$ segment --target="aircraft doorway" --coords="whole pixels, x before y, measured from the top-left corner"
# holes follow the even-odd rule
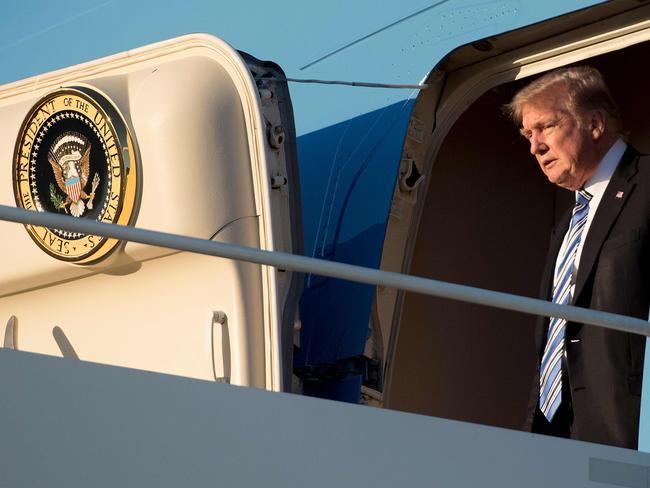
[[[533,78],[499,84],[480,95],[453,123],[432,159],[425,163],[430,173],[419,219],[409,237],[413,240],[408,274],[529,296],[536,297],[551,229],[558,216],[572,203],[572,194],[548,183],[529,152],[527,143],[501,112],[501,106],[509,101],[514,93]],[[536,364],[532,333],[536,317],[529,315],[406,293],[392,328],[393,333],[387,356],[387,384],[383,402],[387,408],[518,429],[523,422],[531,381]],[[650,153],[650,100],[645,94],[649,70],[642,61],[650,56],[650,44],[646,42],[595,57],[583,59],[574,64],[589,64],[600,69],[621,110],[629,141],[640,151]]]

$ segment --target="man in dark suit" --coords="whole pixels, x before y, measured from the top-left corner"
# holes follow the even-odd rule
[[[599,72],[591,67],[572,67],[553,71],[534,81],[515,95],[508,109],[523,136],[530,142],[530,150],[549,181],[576,194],[576,206],[559,221],[552,234],[549,253],[542,280],[541,297],[568,304],[647,319],[650,305],[650,255],[648,229],[650,213],[650,157],[642,156],[620,139],[620,116]],[[538,320],[536,332],[539,366],[533,384],[525,429],[540,433],[630,448],[637,448],[645,337],[584,324],[571,323],[555,318]]]

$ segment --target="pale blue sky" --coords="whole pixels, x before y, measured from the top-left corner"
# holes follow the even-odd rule
[[[261,59],[273,60],[281,65],[289,77],[333,79],[390,83],[418,83],[442,56],[460,44],[547,18],[594,3],[584,0],[549,0],[542,2],[515,0],[490,1],[420,0],[380,3],[370,0],[314,2],[298,0],[286,0],[278,2],[221,2],[205,0],[89,0],[68,0],[56,2],[37,0],[11,0],[5,4],[0,21],[0,83],[9,82],[191,32],[208,32]],[[402,90],[387,90],[291,84],[299,135],[408,98],[410,92]],[[305,69],[301,68],[330,53],[335,54]]]

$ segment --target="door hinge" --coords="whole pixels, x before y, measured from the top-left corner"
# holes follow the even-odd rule
[[[380,365],[379,361],[361,355],[341,359],[333,363],[324,363],[299,367],[294,369],[294,374],[302,380],[305,388],[321,385],[353,376],[362,376],[362,384],[370,388],[377,389],[379,385]]]

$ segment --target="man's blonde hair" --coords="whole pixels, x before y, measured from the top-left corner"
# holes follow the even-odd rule
[[[510,116],[517,127],[521,127],[523,106],[544,94],[548,90],[556,85],[563,86],[565,95],[563,102],[563,108],[573,116],[579,125],[583,124],[585,114],[591,110],[603,110],[606,114],[606,121],[608,129],[615,134],[620,134],[622,127],[620,113],[607,88],[600,72],[595,68],[588,66],[580,66],[556,69],[538,78],[516,93],[511,102],[504,107],[506,113]]]

